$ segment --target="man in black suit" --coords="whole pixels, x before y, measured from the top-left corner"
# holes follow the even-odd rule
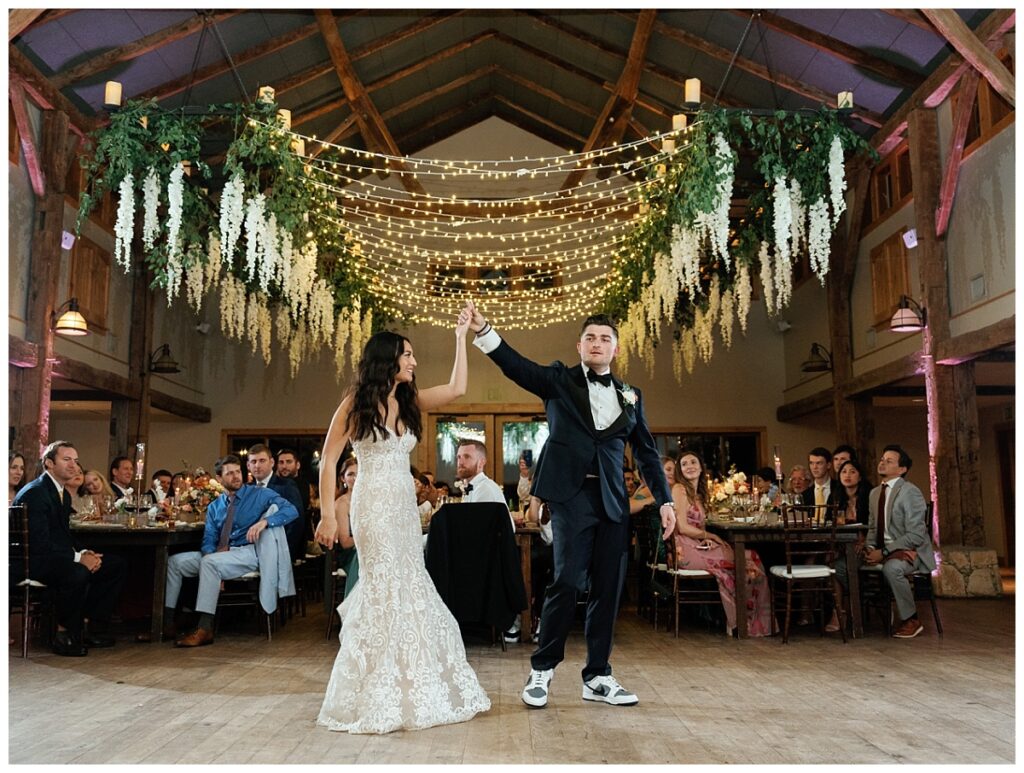
[[[274,473],[274,462],[269,448],[265,444],[259,443],[249,447],[247,455],[247,467],[252,479],[252,485],[269,488],[295,506],[300,516],[284,526],[292,560],[305,556],[305,528],[304,524],[305,514],[299,488],[293,479],[282,477]]]
[[[587,662],[583,670],[583,698],[618,705],[637,704],[638,697],[623,688],[612,676],[609,662],[614,624],[625,576],[628,547],[629,506],[622,473],[627,441],[660,507],[665,539],[675,530],[675,517],[671,495],[656,445],[645,420],[640,392],[611,375],[610,364],[617,352],[617,328],[608,316],[590,317],[584,322],[577,348],[582,363],[570,368],[559,361],[544,367],[523,357],[501,339],[476,308],[470,326],[476,334],[474,344],[490,357],[513,382],[544,399],[550,434],[536,469],[531,494],[549,505],[553,533],[554,579],[548,588],[542,612],[539,645],[531,658],[532,670],[521,697],[529,707],[545,707],[554,667],[564,659],[564,646],[574,615],[577,594],[590,590],[586,619]]]
[[[132,483],[135,472],[134,465],[129,457],[125,456],[117,456],[111,461],[110,468],[110,484],[113,491],[117,498],[121,498],[125,496],[125,492],[132,487]]]
[[[79,472],[78,454],[73,445],[65,441],[54,441],[43,453],[44,472],[19,492],[13,504],[26,505],[29,523],[30,572],[33,578],[54,589],[56,596],[57,633],[52,648],[57,655],[82,656],[87,654],[87,648],[113,646],[114,638],[99,633],[97,629],[109,622],[125,577],[125,562],[118,556],[102,554],[80,547],[70,529],[69,519],[72,507],[71,493],[64,488]]]

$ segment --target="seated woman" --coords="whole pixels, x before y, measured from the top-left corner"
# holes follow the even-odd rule
[[[680,455],[672,492],[677,517],[676,530],[674,537],[678,567],[705,570],[715,576],[726,615],[728,631],[732,633],[736,627],[735,591],[736,581],[733,549],[721,538],[705,531],[706,509],[708,505],[708,484],[701,459],[694,451],[683,451]],[[752,550],[746,550],[747,569],[745,581],[748,586],[747,602],[748,636],[769,636],[772,630],[769,592],[767,579],[758,554]]]
[[[869,494],[872,488],[865,472],[858,462],[849,459],[840,466],[838,474],[840,486],[833,496],[838,508],[839,518],[846,524],[858,523],[867,525],[869,516]],[[826,632],[837,632],[839,628],[838,611],[834,609],[831,621],[826,626]],[[863,533],[858,539],[858,554],[864,542]],[[845,566],[845,558],[839,555],[835,561]],[[841,587],[837,587],[836,597],[842,599],[843,595]],[[843,571],[842,576],[847,576]]]
[[[66,488],[71,497],[73,513],[80,517],[89,516],[93,516],[100,511],[96,504],[88,495],[84,488],[85,472],[79,463],[77,474],[67,483]]]
[[[87,495],[92,497],[98,512],[112,503],[117,499],[112,488],[102,472],[93,468],[84,473],[84,481],[78,493],[83,496]]]
[[[25,479],[25,459],[23,455],[14,451],[9,451],[9,496],[8,501],[9,505],[13,500]]]
[[[358,558],[356,551],[350,523],[350,517],[351,493],[358,473],[358,460],[354,457],[349,457],[343,464],[339,477],[338,490],[340,494],[335,501],[335,511],[337,518],[337,528],[338,542],[342,550],[339,555],[338,566],[346,571],[345,597],[349,595],[357,582],[359,573]]]
[[[780,492],[779,487],[775,480],[774,471],[769,467],[761,467],[753,474],[752,479],[753,492],[761,499],[767,496],[769,501],[772,505],[777,505]]]

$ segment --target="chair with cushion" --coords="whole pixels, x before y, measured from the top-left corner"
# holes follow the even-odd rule
[[[884,577],[881,564],[860,566],[862,623],[866,628],[869,609],[878,610],[887,636],[892,634],[893,610],[894,600],[889,586]],[[937,633],[942,638],[943,632],[930,572],[926,571],[915,571],[910,577],[915,601],[929,601]],[[933,528],[933,503],[928,501],[925,520],[928,536],[932,540]]]
[[[794,612],[807,613],[820,612],[820,630],[823,637],[827,617],[825,599],[831,596],[837,610],[842,609],[836,595],[834,562],[836,554],[836,518],[826,516],[823,522],[818,506],[810,505],[782,505],[782,519],[786,564],[771,566],[770,571],[771,584],[772,620],[776,620],[776,603],[785,603],[785,618],[783,628],[783,644],[787,643],[791,619]],[[845,616],[840,612],[840,631],[846,644]]]
[[[674,544],[667,541],[665,553],[666,561],[664,573],[671,579],[672,614],[674,618],[674,635],[678,639],[680,618],[683,606],[703,606],[710,605],[721,606],[721,597],[717,580],[711,573],[703,569],[689,568],[679,563]]]
[[[28,520],[29,516],[26,505],[14,505],[9,507],[9,617],[14,614],[19,614],[21,618],[21,628],[20,633],[22,658],[27,658],[30,632],[34,627],[38,627],[41,618],[47,619],[49,628],[53,627],[53,603],[52,594],[45,584],[32,578],[30,574],[30,556]]]

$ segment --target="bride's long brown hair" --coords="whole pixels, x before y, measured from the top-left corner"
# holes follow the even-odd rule
[[[347,421],[346,429],[354,441],[368,437],[373,439],[386,438],[387,400],[399,370],[399,358],[404,350],[404,343],[409,339],[388,330],[373,334],[365,346],[359,363],[357,380],[353,390],[353,405]],[[417,388],[414,380],[399,384],[395,391],[399,409],[398,417],[406,429],[420,439],[422,432],[422,418],[417,402]],[[384,409],[383,418],[381,411],[382,405]]]

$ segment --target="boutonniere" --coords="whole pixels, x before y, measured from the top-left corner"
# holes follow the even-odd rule
[[[625,403],[631,406],[635,406],[637,399],[637,395],[630,385],[624,383],[619,391]]]

